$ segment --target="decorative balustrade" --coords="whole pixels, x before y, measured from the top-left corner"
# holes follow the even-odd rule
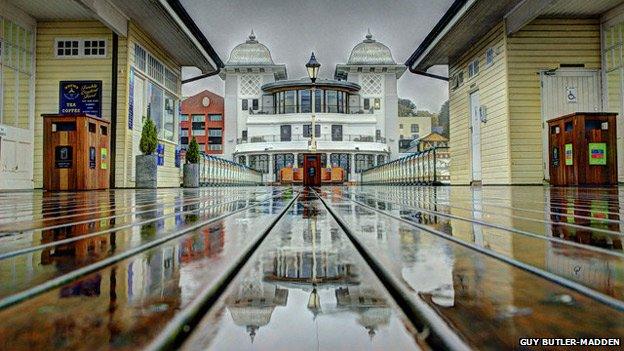
[[[240,185],[259,185],[263,184],[262,179],[262,173],[247,166],[213,156],[202,153],[199,163],[199,181],[201,186],[217,186]]]
[[[427,150],[414,153],[396,160],[367,169],[362,172],[362,184],[388,184],[397,185],[420,184],[441,185],[450,184],[450,175],[449,171],[450,161],[449,147],[435,147]]]
[[[329,135],[325,134],[320,136],[316,137],[316,141],[341,141],[364,142],[386,143],[386,137],[376,137],[372,135],[359,135],[355,134]],[[308,141],[312,138],[299,135],[292,135],[289,137],[283,137],[279,135],[262,135],[258,136],[251,136],[247,139],[237,138],[237,144],[253,143],[274,142]]]

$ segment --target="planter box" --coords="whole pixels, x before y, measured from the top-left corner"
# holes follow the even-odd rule
[[[153,189],[157,188],[157,157],[156,153],[151,155],[136,155],[136,176],[135,178],[136,182],[136,188],[142,188]]]
[[[183,187],[188,188],[195,188],[199,187],[199,164],[194,164],[188,163],[183,165]]]

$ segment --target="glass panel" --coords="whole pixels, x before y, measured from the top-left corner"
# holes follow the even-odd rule
[[[296,92],[294,91],[286,91],[285,94],[285,113],[295,113],[296,111]]]
[[[158,135],[161,139],[163,136],[162,126],[163,116],[163,104],[164,94],[163,90],[156,85],[148,81],[147,88],[147,115],[155,124],[158,131]]]
[[[318,112],[325,112],[323,108],[324,107],[323,100],[323,95],[324,91],[320,89],[317,89],[315,92],[315,111]]]
[[[176,101],[174,96],[169,94],[165,94],[164,119],[164,139],[171,141],[174,141],[175,131],[175,125],[176,125],[175,121]]]
[[[2,111],[3,119],[3,124],[11,126],[14,126],[17,113],[17,103],[16,105],[17,95],[16,84],[17,76],[14,70],[7,66],[3,66],[2,72],[3,78],[3,113]]]
[[[337,101],[337,91],[333,90],[328,90],[326,91],[327,101],[327,112],[332,113],[334,113],[338,112]]]
[[[303,113],[311,113],[311,90],[301,90],[299,91],[300,99],[300,112]]]

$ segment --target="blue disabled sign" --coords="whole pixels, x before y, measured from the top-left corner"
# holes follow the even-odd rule
[[[86,114],[102,118],[102,81],[60,81],[59,104],[59,113],[71,115]]]

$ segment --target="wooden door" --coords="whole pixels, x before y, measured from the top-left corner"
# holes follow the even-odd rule
[[[321,186],[321,159],[320,154],[304,154],[304,186]]]

